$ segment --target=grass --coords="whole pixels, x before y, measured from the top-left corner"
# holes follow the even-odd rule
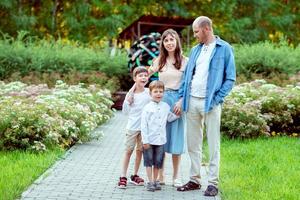
[[[63,154],[63,150],[55,149],[54,150],[50,150],[44,153],[35,153],[20,151],[7,152],[5,151],[0,151],[0,200],[12,200],[18,198],[26,188],[30,185],[47,169]]]
[[[220,175],[221,179],[220,183],[221,195],[222,200],[249,200],[258,199],[262,200],[266,199],[271,200],[280,200],[299,199],[300,177],[300,142],[299,138],[279,137],[275,137],[277,138],[259,139],[243,141],[222,140],[221,147],[221,164]]]
[[[264,139],[264,138],[243,141],[223,139],[221,143],[221,155],[220,188],[222,200],[251,200],[256,199],[265,200],[290,200],[298,199],[298,193],[300,186],[300,142],[299,138],[281,137]],[[39,154],[21,151],[7,152],[0,152],[0,200],[12,200],[20,197],[21,193],[62,155],[64,151],[58,150],[52,150],[45,153]],[[207,158],[208,151],[206,143],[205,153]]]

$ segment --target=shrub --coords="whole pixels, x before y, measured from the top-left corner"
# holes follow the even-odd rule
[[[55,86],[57,80],[61,80],[66,83],[70,85],[75,85],[81,83],[87,84],[88,85],[95,84],[102,88],[104,88],[109,89],[112,93],[116,91],[121,87],[119,79],[115,76],[111,77],[109,77],[104,73],[103,73],[96,71],[81,72],[77,71],[71,71],[67,73],[62,74],[57,72],[44,73],[33,71],[35,72],[29,72],[27,75],[23,76],[18,72],[13,73],[9,78],[5,79],[4,78],[4,82],[11,83],[9,82],[20,81],[23,83],[37,85],[42,84],[46,84],[51,88]]]
[[[78,141],[86,141],[92,138],[91,133],[92,130],[109,119],[112,114],[110,107],[112,104],[109,91],[100,89],[93,85],[86,88],[81,84],[77,85],[69,86],[62,81],[58,81],[54,88],[50,89],[45,85],[33,85],[29,86],[25,84],[18,82],[7,84],[1,82],[0,87],[2,92],[0,98],[0,150],[6,149],[10,150],[19,149],[29,149],[37,151],[42,151],[52,146],[69,147]]]
[[[221,128],[223,132],[231,138],[249,138],[261,136],[267,136],[274,135],[270,133],[278,133],[290,135],[294,133],[300,133],[300,128],[299,124],[300,118],[300,86],[292,86],[280,87],[272,84],[268,84],[263,80],[256,80],[256,81],[241,84],[235,87],[225,102],[223,107],[222,126]]]
[[[42,74],[49,73],[56,73],[63,74],[72,73],[74,70],[82,73],[98,71],[105,74],[108,78],[115,77],[122,79],[128,75],[127,62],[127,55],[124,51],[113,57],[112,57],[106,49],[102,49],[89,47],[75,43],[76,44],[65,44],[62,40],[54,41],[49,41],[41,40],[35,41],[31,39],[26,40],[21,37],[16,38],[18,39],[8,38],[0,40],[0,78],[3,79],[8,78],[15,73],[19,73],[22,77],[27,75],[31,72],[38,72]]]
[[[251,79],[251,74],[261,74],[265,77],[271,77],[282,73],[291,75],[296,73],[300,71],[300,46],[294,48],[288,45],[287,42],[283,41],[278,45],[274,44],[268,41],[250,45],[235,45],[235,58],[237,69],[237,74],[241,75],[242,74]]]

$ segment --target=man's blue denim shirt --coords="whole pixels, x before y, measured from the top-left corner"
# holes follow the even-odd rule
[[[231,46],[227,42],[223,40],[216,36],[216,46],[214,49],[210,58],[209,73],[207,83],[207,93],[205,99],[205,112],[211,111],[214,106],[224,102],[224,98],[228,95],[232,88],[235,82],[236,78],[236,70],[235,66],[233,50]],[[196,61],[201,51],[203,44],[199,44],[192,48],[186,68],[184,74],[182,78],[180,87],[179,92],[180,97],[183,97],[183,101],[182,105],[184,111],[188,111],[188,106],[190,97],[191,87],[191,83],[194,73],[196,65]]]

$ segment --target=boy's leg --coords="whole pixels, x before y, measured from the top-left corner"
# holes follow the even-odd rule
[[[118,187],[122,189],[125,189],[127,186],[127,178],[126,178],[128,166],[129,166],[130,157],[131,157],[133,151],[131,150],[126,150],[124,156],[122,167],[122,173],[120,179],[119,177]]]
[[[159,171],[159,169],[155,167],[153,169],[153,180],[157,180],[158,175]]]
[[[163,161],[162,168],[160,169],[159,170],[157,181],[158,180],[162,186],[163,185],[165,184],[164,174],[164,170],[165,158]]]
[[[134,167],[134,175],[137,175],[139,170],[140,165],[142,157],[142,145],[141,134],[140,131],[138,135],[137,133],[136,140],[136,157]]]
[[[153,169],[153,178],[154,176],[153,180],[157,180],[158,174],[160,169],[154,166]],[[154,186],[155,190],[161,190],[161,186],[159,181],[154,181]]]
[[[148,179],[148,181],[152,183],[153,181],[152,171],[153,161],[153,149],[151,144],[150,147],[148,149],[144,149],[143,151],[144,163],[145,168],[146,166],[146,171]]]
[[[135,138],[136,148],[136,156],[134,166],[134,172],[132,176],[131,174],[130,181],[131,183],[135,185],[140,185],[140,186],[144,185],[144,179],[138,176],[138,172],[139,170],[140,164],[142,157],[142,146],[141,133],[139,132],[138,131]]]
[[[122,172],[121,177],[125,177],[127,176],[127,172],[130,160],[130,158],[132,154],[133,151],[131,150],[126,150],[124,156],[122,168]]]
[[[134,132],[127,130],[125,140],[125,146],[126,148],[124,157],[123,162],[122,168],[122,172],[121,176],[124,177],[128,176],[127,175],[127,172],[131,156],[133,152],[135,145],[135,132]]]
[[[145,149],[143,150],[144,162],[144,166],[146,167],[146,171],[148,179],[148,182],[146,187],[147,189],[147,191],[151,191],[154,192],[155,190],[152,173],[153,159],[153,152],[152,145],[149,145],[151,146],[147,149]]]
[[[161,169],[163,165],[164,156],[165,156],[163,145],[156,145],[153,147],[154,151],[154,167],[153,171],[154,175],[154,180],[157,180],[158,175],[159,171],[159,169]],[[154,185],[156,190],[161,190],[161,187],[159,181],[156,181]]]
[[[151,182],[152,184],[153,180],[152,171],[152,167],[146,167],[146,171],[148,180],[148,182]]]

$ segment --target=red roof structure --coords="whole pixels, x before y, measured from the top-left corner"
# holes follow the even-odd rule
[[[143,15],[122,31],[119,35],[118,39],[119,41],[124,40],[129,40],[133,41],[139,38],[143,35],[148,34],[152,32],[157,32],[161,33],[165,30],[171,28],[175,30],[180,34],[180,33],[184,28],[189,27],[193,23],[194,19],[188,18],[190,19],[179,17],[166,17],[147,15]],[[187,41],[189,41],[189,33],[187,37]]]

